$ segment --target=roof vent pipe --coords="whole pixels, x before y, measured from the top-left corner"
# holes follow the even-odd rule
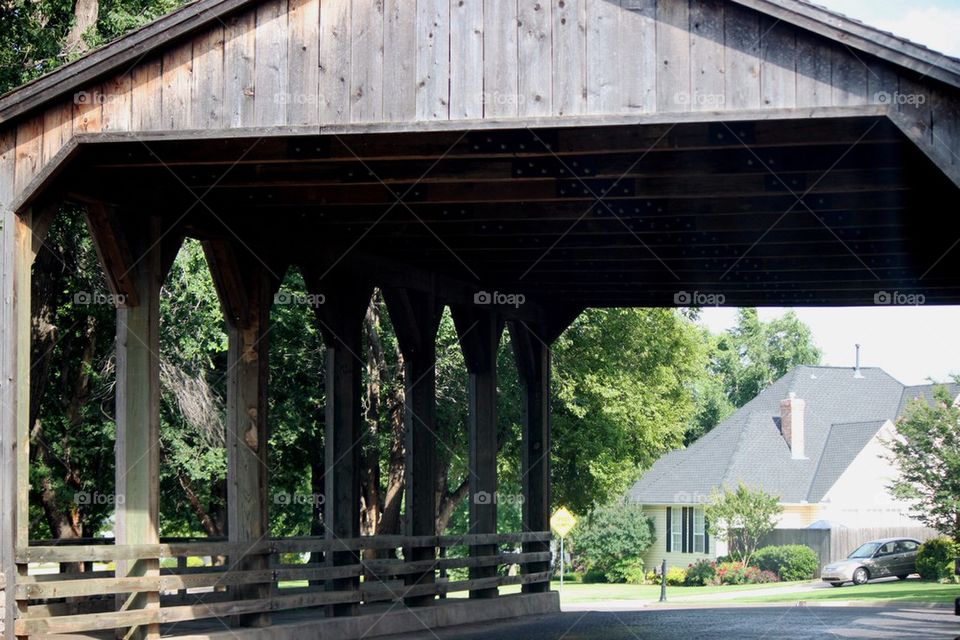
[[[854,377],[859,379],[864,377],[861,372],[860,359],[860,352],[861,346],[860,344],[856,344],[855,370]]]

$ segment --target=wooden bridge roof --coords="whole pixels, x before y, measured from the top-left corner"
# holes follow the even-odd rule
[[[200,0],[0,99],[0,202],[11,212],[67,201],[163,216],[172,229],[197,237],[229,237],[262,256],[312,267],[341,264],[405,282],[442,279],[463,298],[485,289],[587,305],[669,305],[710,301],[731,305],[872,304],[887,294],[920,295],[927,304],[960,302],[960,222],[952,215],[960,182],[960,62],[799,0],[585,0],[500,2],[484,0],[367,3],[355,0]]]

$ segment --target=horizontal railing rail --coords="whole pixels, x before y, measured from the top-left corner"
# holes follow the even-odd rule
[[[64,573],[40,573],[18,576],[13,587],[22,613],[15,623],[17,636],[95,632],[151,625],[334,605],[397,600],[415,596],[444,596],[451,593],[550,581],[549,563],[552,555],[546,550],[521,552],[517,549],[530,543],[549,543],[550,532],[521,533],[426,536],[373,536],[340,540],[317,537],[280,538],[251,543],[228,542],[221,539],[164,539],[161,543],[148,545],[118,545],[108,539],[72,539],[68,541],[40,541],[15,551],[16,563],[24,565],[55,563],[61,566],[100,564],[93,571]],[[160,561],[160,569],[141,576],[115,576],[108,564],[118,561]],[[117,594],[159,593],[160,607],[118,609]],[[339,565],[313,562],[291,563],[290,555],[305,557],[343,551],[352,551],[355,562]],[[404,549],[434,547],[447,551],[439,557],[414,561],[404,560]],[[269,596],[253,599],[240,598],[238,587],[252,584],[270,584]],[[357,588],[328,590],[326,581],[355,577]],[[496,575],[466,579],[466,570],[496,566]],[[243,569],[245,558],[267,556],[266,568]],[[485,549],[482,555],[470,554],[471,547]],[[508,567],[519,565],[523,572],[507,572]],[[227,558],[227,563],[215,564],[215,559]],[[463,547],[462,554],[450,552]],[[500,547],[501,553],[487,553]]]

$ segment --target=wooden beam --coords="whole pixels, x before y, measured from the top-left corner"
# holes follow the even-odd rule
[[[550,458],[551,452],[550,383],[551,367],[550,346],[579,314],[580,309],[576,307],[559,307],[548,311],[542,322],[537,324],[516,322],[509,323],[511,342],[513,346],[524,396],[524,415],[521,463],[523,494],[523,530],[528,531],[545,531],[550,529],[551,498],[550,493]],[[523,544],[524,554],[549,551],[549,542],[532,542]],[[521,570],[526,574],[534,574],[549,570],[549,563],[538,562],[525,564]],[[549,592],[549,581],[529,583],[523,586],[523,592]]]
[[[227,320],[228,340],[227,386],[228,536],[231,543],[257,543],[269,535],[268,457],[269,423],[267,418],[268,396],[270,311],[281,278],[277,272],[263,264],[245,248],[226,241],[208,241],[203,244],[209,267]],[[238,597],[245,599],[261,599],[271,597],[274,588],[271,581],[235,586]],[[243,571],[262,571],[268,568],[267,558],[262,555],[245,556],[231,559]],[[264,627],[270,625],[270,614],[265,611],[239,616],[238,623],[244,626]]]
[[[362,443],[365,431],[363,427],[361,373],[364,366],[362,337],[364,316],[370,303],[372,288],[368,283],[341,271],[325,277],[308,272],[306,278],[312,296],[311,302],[326,345],[326,388],[324,514],[325,536],[333,542],[358,537],[360,533],[360,474]],[[361,561],[354,550],[339,550],[335,543],[334,551],[326,555],[328,567],[348,566]],[[357,590],[360,586],[358,575],[325,581],[325,589],[332,591]],[[358,614],[357,603],[334,604],[327,609],[331,616],[349,616]]]
[[[107,264],[114,282],[122,281],[128,284],[126,304],[117,310],[116,401],[116,544],[154,544],[159,542],[159,441],[160,433],[159,296],[163,278],[159,243],[161,231],[159,218],[125,220],[124,230],[99,228],[102,242],[126,243],[129,253],[124,257],[137,256],[131,261]],[[159,575],[159,562],[155,560],[117,561],[116,574],[118,578],[139,576],[150,577]],[[144,592],[118,597],[118,606],[125,610],[160,610],[159,592]],[[129,628],[127,637],[160,638],[159,624],[150,623]],[[117,278],[116,269],[124,269],[123,278]]]
[[[139,288],[134,280],[137,266],[117,211],[109,207],[90,204],[85,209],[86,221],[110,291],[118,307],[136,307],[140,305]]]
[[[405,397],[404,413],[406,446],[405,514],[406,534],[410,536],[436,535],[436,389],[436,337],[442,313],[442,307],[435,294],[398,288],[383,290],[391,321],[395,329],[400,349],[404,357]],[[404,556],[412,561],[431,559],[435,556],[435,548],[414,546]],[[430,571],[405,577],[407,589],[434,582],[434,573]],[[405,597],[407,605],[424,605],[433,600],[433,595]]]
[[[452,306],[451,310],[469,374],[469,496],[470,534],[497,533],[497,506],[498,498],[497,465],[498,442],[497,431],[497,354],[504,323],[494,309],[476,304],[486,302],[481,298],[473,304]],[[477,566],[470,570],[471,580],[496,576],[497,566]],[[495,546],[475,545],[470,548],[471,557],[487,556],[498,552]],[[499,595],[496,588],[470,591],[470,598],[490,598]]]

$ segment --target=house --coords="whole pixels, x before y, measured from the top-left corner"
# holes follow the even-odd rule
[[[895,425],[913,398],[933,398],[934,385],[906,386],[879,368],[797,366],[690,446],[664,455],[628,492],[629,501],[642,505],[654,522],[656,541],[643,557],[648,566],[658,565],[664,557],[669,565],[684,566],[701,558],[711,558],[727,553],[724,543],[711,540],[705,527],[704,507],[715,489],[735,486],[740,482],[779,497],[784,510],[776,527],[788,529],[812,527],[918,527],[920,523],[910,518],[908,505],[891,495],[887,488],[897,473],[886,457],[885,440],[895,436]],[[955,398],[959,390],[956,385],[947,385]]]

